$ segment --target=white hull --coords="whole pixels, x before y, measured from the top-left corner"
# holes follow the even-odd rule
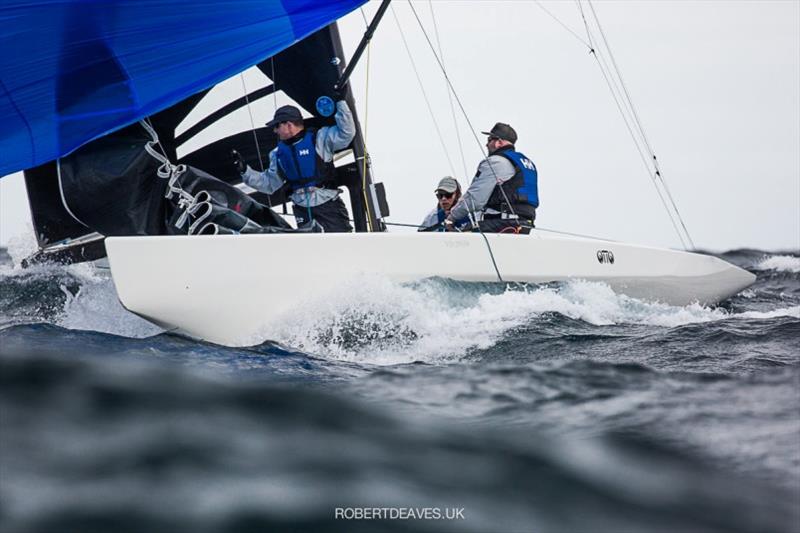
[[[465,233],[404,233],[316,234],[117,237],[105,239],[113,277],[121,303],[129,310],[168,329],[174,329],[205,340],[226,345],[253,345],[265,340],[259,336],[266,326],[310,298],[321,298],[337,284],[365,275],[381,274],[400,282],[436,277],[483,282],[499,281],[498,270],[503,281],[539,283],[575,279],[606,282],[616,291],[630,296],[675,305],[715,303],[735,294],[754,282],[756,276],[717,258],[705,255],[590,239],[557,237],[537,232],[529,236]]]

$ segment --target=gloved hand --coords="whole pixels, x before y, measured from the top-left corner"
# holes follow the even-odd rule
[[[240,176],[246,172],[247,166],[244,160],[240,154],[235,150],[231,150],[231,158],[232,162],[238,173]]]

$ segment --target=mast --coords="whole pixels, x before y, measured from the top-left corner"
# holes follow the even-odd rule
[[[355,231],[362,232],[382,231],[386,228],[380,221],[379,210],[375,208],[378,203],[374,193],[374,183],[371,165],[367,153],[362,128],[357,113],[353,92],[348,85],[346,89],[345,98],[352,112],[356,129],[356,133],[352,143],[352,147],[359,180],[359,185],[356,189],[360,191],[359,198],[351,198]],[[337,25],[333,24],[329,27],[336,57],[343,58],[344,54]],[[346,82],[347,78],[344,74],[349,76],[348,72],[352,72],[352,68],[348,67],[339,79],[337,84]],[[356,216],[355,210],[360,206],[363,216]],[[340,68],[344,66],[345,62],[342,58]],[[356,63],[351,63],[352,67]]]
[[[355,103],[352,92],[347,84],[349,78],[362,55],[390,4],[391,0],[383,0],[355,51],[351,60],[342,73],[334,86],[334,91],[346,86],[346,100],[352,111],[356,128],[356,133],[352,145],[355,158],[357,171],[360,178],[361,201],[363,205],[365,224],[354,215],[355,228],[357,232],[370,231],[385,231],[385,225],[379,220],[388,213],[382,185],[377,189],[373,179],[371,165],[367,152],[361,126],[357,116]],[[343,58],[343,52],[337,24],[331,24],[331,36],[337,57]],[[340,68],[344,67],[345,63],[342,58]],[[381,211],[383,205],[385,212]]]

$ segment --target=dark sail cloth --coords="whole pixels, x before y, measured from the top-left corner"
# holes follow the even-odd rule
[[[270,233],[295,231],[278,215],[267,207],[257,202],[235,187],[193,167],[169,165],[169,176],[163,176],[165,166],[145,148],[152,140],[140,126],[136,125],[88,144],[59,161],[59,184],[64,205],[74,218],[92,230],[106,236],[217,233]],[[209,224],[213,225],[214,231],[203,228]],[[307,231],[319,231],[319,227],[315,226]]]
[[[166,233],[167,204],[163,198],[168,181],[155,177],[160,163],[144,150],[144,145],[151,140],[141,127],[135,125],[87,144],[59,161],[58,177],[62,200],[66,209],[73,218],[90,229],[106,236],[153,235]]]

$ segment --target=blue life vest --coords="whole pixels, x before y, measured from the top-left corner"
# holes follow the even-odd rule
[[[420,227],[419,231],[437,231],[441,232],[445,231],[444,222],[447,216],[444,210],[437,205],[436,212],[436,222],[427,227]],[[469,226],[471,226],[471,222],[468,216],[460,219],[454,222],[454,227],[458,229],[463,230]],[[428,222],[429,218],[427,216],[424,222]]]
[[[504,213],[515,214],[522,218],[533,220],[535,216],[535,208],[539,206],[538,187],[538,174],[535,164],[523,154],[512,149],[502,149],[492,154],[506,157],[514,166],[516,170],[514,177],[500,184],[496,185],[485,207]]]
[[[278,142],[276,156],[280,173],[293,191],[299,188],[314,186],[322,188],[326,187],[335,188],[333,184],[334,168],[332,162],[326,162],[316,153],[316,132],[308,129],[301,139],[293,144],[282,141]]]

